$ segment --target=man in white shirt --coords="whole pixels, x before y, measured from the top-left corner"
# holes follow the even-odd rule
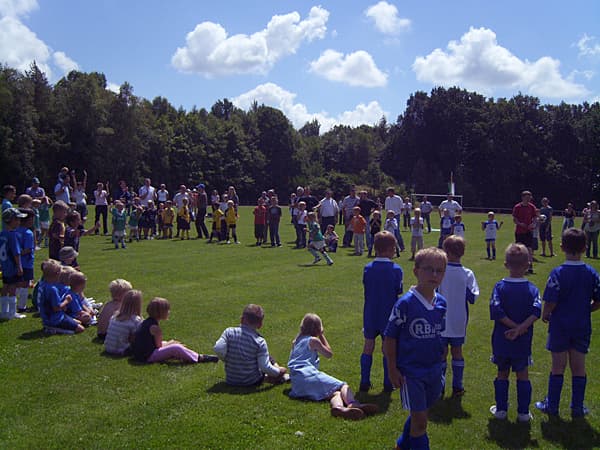
[[[423,196],[422,200],[420,204],[421,214],[423,219],[427,224],[428,229],[428,233],[431,233],[431,226],[430,215],[433,210],[433,207],[430,201],[429,202],[427,196]]]
[[[139,188],[139,194],[140,202],[142,206],[147,207],[150,200],[154,201],[155,199],[156,190],[151,184],[151,179],[147,177],[144,181],[144,185]]]
[[[400,224],[400,214],[404,207],[404,203],[401,197],[395,194],[395,189],[392,187],[387,187],[387,196],[384,203],[386,212],[391,210],[395,212],[394,213],[396,219]]]
[[[439,207],[438,211],[441,217],[444,209],[448,209],[449,213],[452,218],[458,213],[462,213],[462,208],[460,204],[454,200],[452,194],[448,194],[447,199],[442,202]]]
[[[323,199],[319,203],[317,207],[319,214],[321,225],[321,229],[324,233],[327,229],[328,225],[332,225],[335,227],[337,216],[339,211],[339,207],[336,201],[332,197],[332,190],[327,190]]]

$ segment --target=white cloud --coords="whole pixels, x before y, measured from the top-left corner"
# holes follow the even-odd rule
[[[65,54],[63,51],[58,51],[53,53],[53,60],[57,67],[61,69],[64,74],[68,73],[73,70],[79,70],[79,65]]]
[[[113,92],[114,93],[119,94],[120,92],[120,85],[112,82],[108,82],[107,85],[106,89]]]
[[[321,126],[321,132],[326,132],[336,125],[358,126],[364,124],[372,125],[378,122],[386,113],[376,100],[366,104],[358,104],[352,111],[345,111],[335,117],[331,117],[327,112],[310,113],[304,104],[296,102],[297,94],[288,91],[273,83],[265,83],[231,100],[238,108],[249,109],[254,101],[260,104],[264,104],[281,110],[296,128],[300,128],[307,122],[317,119]]]
[[[387,75],[378,69],[371,55],[365,51],[360,50],[350,54],[346,55],[336,51],[328,49],[316,60],[310,63],[310,70],[315,73],[329,80],[346,83],[352,86],[375,87],[385,86],[387,83]]]
[[[409,28],[411,24],[411,20],[404,18],[400,18],[397,7],[396,6],[385,1],[380,1],[380,2],[367,8],[364,13],[369,18],[374,22],[376,28],[383,33],[392,35],[399,34],[400,32]]]
[[[501,89],[521,90],[530,94],[547,98],[575,99],[590,94],[584,86],[562,77],[559,70],[560,61],[546,56],[533,62],[522,60],[497,43],[496,35],[492,30],[484,28],[471,29],[461,37],[460,41],[449,41],[446,52],[438,48],[425,57],[417,57],[412,66],[418,80],[444,86],[458,85],[468,89],[477,90],[485,94],[491,94],[494,90]]]
[[[256,73],[263,74],[269,71],[278,60],[296,51],[303,42],[325,37],[329,12],[321,7],[312,7],[307,18],[302,21],[298,12],[273,16],[265,29],[249,35],[239,34],[228,37],[227,32],[220,24],[205,22],[199,24],[186,37],[186,45],[177,49],[171,60],[172,65],[180,71],[200,74],[208,77],[246,73]]]
[[[0,16],[8,16],[15,17],[25,15],[34,10],[38,9],[37,0],[0,0]]]
[[[17,17],[24,15],[38,8],[37,1],[33,0],[0,0],[0,49],[0,62],[6,63],[10,67],[23,71],[28,70],[33,62],[45,73],[49,80],[54,80],[53,72],[57,70],[61,75],[80,68],[77,63],[61,51],[54,51]]]
[[[588,36],[585,32],[582,37],[576,44],[579,50],[579,56],[589,56],[593,57],[596,56],[600,56],[600,43],[596,42],[596,36]]]

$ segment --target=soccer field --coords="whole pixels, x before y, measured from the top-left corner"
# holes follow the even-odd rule
[[[222,363],[193,365],[169,364],[140,365],[125,358],[108,357],[95,339],[95,327],[73,336],[47,336],[42,333],[40,319],[29,313],[25,319],[0,323],[0,448],[131,448],[290,449],[392,449],[406,417],[397,393],[383,394],[381,356],[374,357],[372,380],[375,387],[367,394],[357,394],[360,400],[378,403],[381,413],[356,423],[331,417],[328,402],[318,403],[288,399],[289,385],[266,385],[254,390],[226,387]],[[171,319],[160,324],[166,339],[176,339],[200,353],[212,353],[212,346],[226,327],[238,324],[244,304],[259,303],[266,309],[262,332],[276,361],[285,365],[302,316],[309,311],[320,315],[334,355],[330,360],[321,359],[321,369],[358,389],[362,344],[363,268],[370,258],[350,256],[351,249],[342,249],[331,255],[335,262],[330,268],[323,262],[313,266],[309,251],[293,249],[294,232],[286,209],[280,230],[284,246],[277,248],[254,246],[252,208],[242,207],[238,227],[239,245],[207,244],[205,240],[155,240],[130,243],[127,249],[116,251],[107,236],[82,237],[79,262],[88,279],[87,295],[105,303],[108,299],[108,283],[115,278],[125,278],[144,293],[144,307],[154,295],[171,300]],[[505,226],[498,232],[498,261],[487,261],[481,224],[486,215],[467,213],[463,215],[466,226],[467,251],[462,263],[474,271],[482,293],[470,310],[470,320],[465,347],[465,397],[442,400],[432,410],[428,431],[433,449],[536,448],[588,449],[600,447],[600,382],[596,374],[600,369],[600,336],[594,334],[587,362],[588,379],[586,402],[591,415],[574,423],[570,418],[570,372],[566,374],[561,405],[561,421],[553,421],[532,409],[534,420],[529,424],[516,424],[516,382],[511,377],[509,421],[493,420],[488,410],[494,402],[493,382],[497,368],[490,362],[492,322],[489,318],[488,300],[494,283],[507,274],[503,266],[503,250],[512,239],[514,228],[511,217],[499,215]],[[535,325],[533,348],[534,365],[530,370],[534,402],[545,395],[551,355],[545,350],[546,325],[539,321]],[[531,279],[542,291],[550,270],[564,260],[555,239],[557,257],[539,259]],[[408,252],[395,259],[403,267],[405,292],[415,281]],[[437,245],[438,233],[425,234],[425,245]],[[36,253],[36,278],[39,274],[39,264],[47,255],[46,249]],[[594,331],[600,330],[600,312],[593,317]],[[600,260],[585,260],[599,270]],[[406,244],[410,244],[410,233],[402,232]],[[553,230],[559,230],[561,223],[557,217]]]

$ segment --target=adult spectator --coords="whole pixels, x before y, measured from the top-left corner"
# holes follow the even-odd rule
[[[160,187],[156,193],[157,199],[158,204],[162,203],[166,203],[169,199],[169,193],[167,189],[165,184],[160,184]]]
[[[311,194],[311,189],[308,185],[304,189],[304,194],[298,199],[299,203],[300,201],[304,201],[306,204],[306,211],[308,212],[312,212],[316,208],[319,203],[319,202],[315,196]]]
[[[532,193],[526,190],[521,193],[521,201],[514,206],[512,214],[515,225],[515,242],[523,244],[528,248],[529,256],[529,266],[528,273],[533,273],[533,267],[532,263],[533,259],[532,254],[533,230],[535,226],[534,219],[536,216],[536,207],[531,203]]]
[[[88,215],[86,190],[87,184],[87,172],[83,169],[83,179],[78,180],[74,171],[73,172],[73,184],[72,199],[76,205],[76,210],[80,215],[83,223],[85,224]]]
[[[33,198],[41,198],[45,196],[45,192],[44,188],[40,187],[40,180],[36,177],[35,176],[32,180],[31,186],[27,187],[25,191],[25,193]]]
[[[55,201],[63,200],[61,201],[65,202],[68,206],[71,202],[71,196],[70,175],[65,173],[63,177],[59,177],[58,181],[54,188]]]
[[[380,207],[376,202],[369,198],[368,197],[368,192],[364,190],[358,193],[360,198],[358,205],[361,210],[361,215],[365,218],[366,222],[366,236],[367,246],[369,247],[372,237],[370,231],[370,216],[372,212]]]
[[[356,191],[353,185],[350,189],[349,195],[344,198],[342,202],[342,212],[344,216],[345,232],[343,238],[343,247],[350,247],[352,240],[353,236],[353,232],[350,225],[353,214],[353,208],[359,204],[360,199],[356,195]]]
[[[446,200],[445,200],[439,205],[439,209],[438,211],[441,217],[444,209],[448,209],[449,213],[452,218],[457,214],[462,212],[462,208],[460,204],[453,199],[453,195],[449,193]]]
[[[103,232],[105,236],[108,235],[107,219],[108,213],[109,182],[107,180],[106,185],[106,190],[102,182],[98,182],[96,190],[94,191],[95,205],[95,223],[98,223],[100,216],[102,216]]]
[[[151,184],[151,179],[147,177],[144,181],[144,185],[140,187],[139,192],[140,203],[143,207],[147,207],[150,200],[154,201],[156,197],[156,190]]]
[[[590,203],[590,207],[584,216],[584,230],[587,240],[586,257],[590,258],[590,253],[596,260],[598,257],[598,240],[600,232],[600,213],[597,200],[595,200]]]
[[[426,196],[423,196],[422,200],[420,204],[421,214],[423,218],[424,222],[426,222],[427,223],[428,233],[431,233],[431,226],[430,215],[433,210],[433,206]]]
[[[196,186],[197,192],[197,212],[196,216],[195,223],[197,233],[199,240],[204,235],[208,240],[209,234],[207,228],[204,221],[207,213],[208,201],[208,197],[205,188],[204,184],[201,183]]]
[[[398,229],[395,230],[395,236],[398,242],[400,242],[400,230],[399,232],[400,216],[402,211],[404,207],[404,203],[401,197],[395,194],[395,189],[392,187],[387,187],[387,195],[385,199],[384,204],[385,211],[382,215],[384,222],[388,211],[393,211],[396,220],[398,224]]]
[[[228,189],[227,194],[228,200],[232,200],[234,203],[235,210],[237,213],[240,202],[240,201],[239,197],[234,186],[229,186]]]
[[[339,211],[339,207],[337,203],[332,196],[332,191],[328,189],[325,194],[325,197],[321,200],[317,206],[318,211],[321,224],[321,230],[326,231],[329,224],[335,227],[336,223],[337,215]]]

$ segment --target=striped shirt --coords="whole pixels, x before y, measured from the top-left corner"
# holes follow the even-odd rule
[[[279,369],[271,363],[266,342],[264,338],[254,329],[246,325],[242,325],[238,327],[230,327],[225,330],[214,346],[214,351],[225,363],[226,383],[231,385],[244,386],[254,385],[260,382],[265,374],[272,376],[277,376],[280,374]]]
[[[128,319],[123,321],[117,320],[115,315],[110,320],[105,339],[105,349],[106,353],[123,355],[130,345],[130,336],[133,336],[139,325],[142,321],[142,318],[138,316],[132,316]]]

